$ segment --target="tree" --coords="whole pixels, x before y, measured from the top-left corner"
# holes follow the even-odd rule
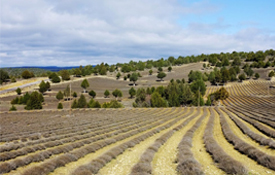
[[[12,107],[8,110],[11,111],[17,111],[17,109],[13,104]]]
[[[254,72],[251,68],[252,67],[246,67],[244,70],[244,71],[249,78],[252,76],[253,76]]]
[[[59,101],[63,99],[64,97],[62,92],[60,91],[59,91],[56,96],[56,99],[60,100]]]
[[[64,91],[64,95],[68,101],[69,99],[69,98],[71,94],[69,93],[71,93],[70,90],[71,92],[69,85],[67,85],[66,89]]]
[[[212,73],[211,71],[208,77],[209,82],[213,85],[217,84],[216,83],[216,79],[215,72],[212,71]]]
[[[38,91],[35,91],[31,93],[30,97],[27,102],[27,104],[25,108],[26,110],[41,109],[42,109],[42,102],[43,100],[40,95],[42,95],[37,92]]]
[[[99,102],[97,101],[93,101],[89,106],[89,108],[101,108],[101,106]]]
[[[260,76],[259,73],[255,73],[255,77],[257,80]]]
[[[117,100],[117,97],[122,97],[123,96],[122,92],[118,89],[115,89],[112,93],[112,94]]]
[[[212,102],[210,97],[209,95],[205,104],[207,106],[211,106],[212,104]]]
[[[230,80],[230,75],[229,71],[225,68],[222,68],[220,72],[221,72],[222,80],[223,83],[225,83]]]
[[[51,79],[53,83],[59,83],[61,80],[57,74],[56,73],[52,73],[54,74],[51,74],[49,78]]]
[[[168,68],[169,73],[170,71],[171,73],[172,68],[170,65]]]
[[[82,93],[80,97],[78,100],[77,104],[78,108],[86,108],[87,106],[87,102],[85,97]]]
[[[160,72],[159,74],[158,72],[157,78],[158,78],[162,79],[160,80],[163,81],[163,78],[167,76],[166,75],[164,72]]]
[[[15,83],[16,82],[16,78],[14,77],[12,77],[11,80],[12,83]]]
[[[96,92],[92,90],[89,92],[89,94],[90,96],[94,98],[95,98],[96,94]]]
[[[133,86],[135,86],[135,83],[138,79],[138,75],[136,73],[132,73],[131,78],[130,76],[130,81],[133,81]]]
[[[204,96],[206,91],[206,86],[203,80],[198,80],[194,81],[191,85],[191,88],[192,92],[197,93],[199,91],[202,96]]]
[[[184,84],[181,90],[181,94],[179,94],[179,99],[181,104],[186,105],[191,103],[193,98],[193,93],[189,85],[188,84]]]
[[[274,71],[270,71],[272,72],[269,72],[268,77],[271,77],[275,76],[275,72]]]
[[[73,94],[74,99],[75,98],[77,97],[77,93],[75,91]]]
[[[215,100],[224,100],[229,97],[229,94],[227,90],[223,87],[221,88],[213,94],[215,95]]]
[[[81,86],[83,89],[83,93],[86,93],[86,88],[89,87],[89,83],[88,83],[87,79],[84,79],[81,84]]]
[[[238,76],[238,77],[241,82],[246,79],[246,77],[244,73],[243,73]]]
[[[105,98],[108,98],[110,94],[111,93],[107,90],[105,90],[104,94]]]
[[[48,80],[46,83],[46,87],[49,92],[51,86]]]
[[[162,67],[159,67],[158,70],[160,72],[162,72],[163,71]]]
[[[60,71],[59,72],[59,73],[62,78],[62,80],[66,80],[64,81],[70,80],[70,75],[68,71],[69,70],[62,70]]]
[[[153,71],[151,68],[149,71],[149,75],[152,75]]]
[[[121,76],[121,73],[119,71],[116,76],[118,80]]]
[[[58,103],[57,109],[63,109],[63,107],[62,103]]]
[[[78,104],[76,99],[75,99],[72,104],[71,107],[72,108],[78,108]]]
[[[23,77],[21,78],[28,79],[34,77],[34,74],[31,72],[27,70],[23,71],[21,75]]]
[[[16,90],[17,94],[20,95],[21,95],[21,89],[18,87]]]
[[[124,80],[126,81],[127,80],[127,76],[124,76]]]
[[[131,98],[132,98],[136,95],[136,91],[132,86],[129,90],[130,99]]]
[[[7,72],[1,69],[0,70],[0,83],[1,85],[4,81],[5,83],[8,78],[9,80],[9,76]]]
[[[47,87],[46,83],[42,80],[39,86],[39,93],[40,91],[43,95],[45,91],[46,92],[47,91]]]
[[[167,107],[165,100],[164,100],[158,92],[154,92],[151,96],[151,106],[154,107]]]

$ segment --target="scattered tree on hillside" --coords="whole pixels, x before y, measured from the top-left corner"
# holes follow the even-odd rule
[[[2,85],[3,82],[6,82],[7,79],[9,79],[9,74],[5,71],[1,69],[0,70],[0,84]]]
[[[121,77],[121,73],[119,71],[116,76],[117,80],[118,79]]]
[[[112,94],[116,99],[117,101],[117,97],[122,97],[123,96],[122,92],[118,89],[115,89],[112,93]]]
[[[152,75],[153,71],[151,68],[149,71],[149,75]]]
[[[77,104],[78,108],[86,108],[87,106],[87,102],[85,96],[82,94],[81,93],[79,100],[78,98],[78,103]]]
[[[28,110],[38,109],[42,109],[42,103],[44,100],[42,95],[40,94],[36,91],[35,91],[31,93],[30,97],[27,102],[25,109]],[[42,98],[40,97],[42,96]]]
[[[274,71],[270,71],[268,75],[268,77],[272,77],[275,76],[275,72]]]
[[[136,95],[136,91],[132,86],[129,90],[130,99],[131,98],[132,98]]]
[[[21,75],[23,77],[21,78],[28,79],[34,77],[34,76],[33,72],[31,72],[27,70],[26,70],[24,71],[23,71]]]
[[[63,109],[63,107],[62,103],[58,103],[57,109]]]
[[[20,95],[21,95],[21,89],[18,87],[16,90],[17,94]]]
[[[136,73],[132,73],[132,75],[130,77],[130,81],[133,81],[133,86],[135,86],[135,83],[138,79],[138,75]]]
[[[86,93],[87,92],[86,89],[87,88],[89,87],[89,83],[88,83],[87,79],[84,79],[81,84],[81,86],[83,89],[83,93]]]
[[[77,97],[77,93],[75,92],[73,92],[73,97],[76,98]]]
[[[157,78],[161,79],[162,82],[163,80],[163,78],[167,76],[166,75],[164,72],[160,72],[159,74],[158,72]]]
[[[93,98],[95,98],[96,94],[96,92],[92,90],[89,92],[89,95]]]
[[[13,104],[12,107],[8,110],[11,111],[17,111],[17,109]]]
[[[50,91],[51,86],[49,81],[47,81],[46,84],[47,91]]]
[[[110,94],[111,93],[107,90],[105,90],[104,94],[105,98],[108,98]]]
[[[244,73],[243,73],[238,76],[238,77],[241,82],[246,79],[246,77]]]
[[[172,71],[172,67],[170,65],[168,68],[168,72],[171,72]]]
[[[68,70],[62,70],[60,71],[59,72],[60,76],[61,76],[63,81],[71,80],[70,79],[70,74]]]
[[[249,78],[252,76],[253,76],[254,72],[251,68],[252,67],[246,67],[244,70],[244,71]]]
[[[160,66],[158,69],[159,72],[162,72],[163,70],[162,66],[161,68]]]
[[[56,99],[60,101],[61,100],[64,98],[63,94],[60,90],[56,95]]]
[[[43,95],[45,91],[46,92],[48,88],[47,87],[46,83],[42,80],[39,86],[39,93],[40,91]]]
[[[66,98],[66,100],[69,100],[71,93],[70,95],[71,91],[69,85],[67,85],[66,89],[64,91],[64,95]]]
[[[259,79],[260,76],[259,73],[255,73],[255,78],[258,79]]]

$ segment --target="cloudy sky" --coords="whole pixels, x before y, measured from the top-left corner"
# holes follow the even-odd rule
[[[75,66],[93,64],[104,62],[111,64],[133,60],[143,60],[165,58],[172,56],[178,57],[180,55],[185,56],[190,55],[238,51],[251,51],[275,49],[275,0],[233,0],[227,1],[219,0],[95,0],[0,0],[0,29],[0,67],[29,66]]]

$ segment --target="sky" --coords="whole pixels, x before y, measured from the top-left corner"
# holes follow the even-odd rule
[[[0,0],[0,67],[35,66],[64,66],[95,65],[103,62],[109,64],[124,63],[132,60],[137,61],[156,60],[162,58],[166,59],[170,56],[183,56],[238,51],[253,51],[275,49],[275,0],[232,0],[228,1],[218,0],[92,0]]]

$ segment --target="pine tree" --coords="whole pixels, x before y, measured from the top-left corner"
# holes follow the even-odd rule
[[[58,103],[57,109],[63,109],[63,107],[62,103]]]
[[[78,108],[86,108],[87,106],[87,102],[85,97],[82,93],[79,99],[77,105],[78,103],[77,107],[78,105]]]
[[[136,95],[136,91],[132,86],[129,90],[130,99],[131,98],[132,98]]]
[[[110,94],[111,93],[107,90],[105,90],[104,94],[106,99],[107,98],[108,98]]]
[[[84,89],[83,92],[86,93],[86,88],[90,87],[89,86],[89,84],[87,80],[88,79],[84,79],[81,84],[81,87]]]

